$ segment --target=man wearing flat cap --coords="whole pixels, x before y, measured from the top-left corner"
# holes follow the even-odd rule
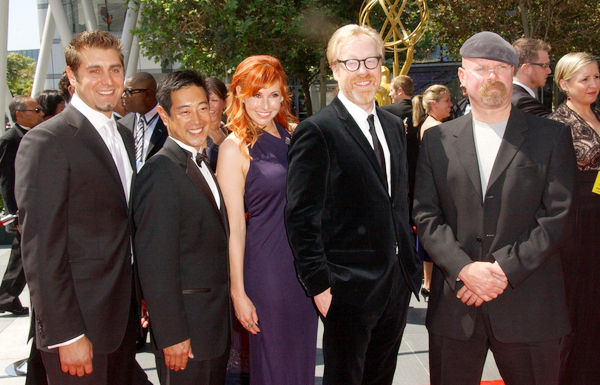
[[[559,123],[547,120],[511,107],[512,75],[519,58],[512,46],[494,32],[481,32],[468,39],[461,48],[462,64],[458,71],[460,82],[466,88],[472,107],[471,113],[428,130],[424,136],[417,165],[414,210],[414,216],[420,239],[435,263],[426,323],[429,334],[431,384],[479,385],[487,350],[491,349],[505,384],[558,384],[559,341],[569,330],[558,245],[564,232],[571,203],[575,169],[575,157],[569,130]]]

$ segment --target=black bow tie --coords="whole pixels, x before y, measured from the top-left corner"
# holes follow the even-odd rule
[[[206,153],[206,149],[203,149],[202,152],[198,152],[196,155],[196,156],[195,160],[199,167],[201,165],[203,161],[207,163],[207,165],[209,160]]]

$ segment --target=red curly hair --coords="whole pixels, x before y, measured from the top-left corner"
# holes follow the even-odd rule
[[[283,100],[280,110],[273,120],[290,132],[289,121],[295,122],[296,118],[290,112],[291,98],[287,85],[287,77],[278,59],[268,55],[256,55],[244,59],[237,67],[231,82],[226,111],[228,127],[238,138],[242,139],[241,143],[247,143],[251,147],[262,133],[262,128],[257,126],[248,115],[243,104],[243,100],[252,97],[260,90],[279,83]],[[240,87],[240,92],[236,91]]]

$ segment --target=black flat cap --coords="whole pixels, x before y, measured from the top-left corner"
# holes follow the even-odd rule
[[[496,33],[485,31],[476,34],[467,39],[460,49],[461,56],[465,58],[481,58],[503,62],[512,65],[516,69],[518,66],[518,56],[514,48],[509,43]]]

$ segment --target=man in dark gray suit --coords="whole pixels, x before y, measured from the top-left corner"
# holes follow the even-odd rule
[[[513,47],[494,32],[481,32],[468,39],[461,48],[462,62],[458,75],[470,98],[472,113],[430,129],[425,133],[419,154],[415,191],[414,215],[419,237],[435,264],[426,321],[430,344],[430,371],[432,384],[479,385],[487,350],[491,349],[502,377],[507,384],[556,384],[558,379],[559,341],[569,330],[561,263],[558,246],[566,228],[571,202],[576,166],[570,131],[562,124],[522,112],[510,104],[513,68],[519,62]]]
[[[28,131],[42,122],[44,114],[40,106],[36,100],[30,97],[18,95],[14,97],[8,107],[12,118],[15,123],[0,139],[0,188],[6,213],[17,214],[18,208],[14,192],[15,182],[15,158],[22,138]],[[6,227],[6,231],[14,235],[10,256],[0,289],[0,312],[10,312],[16,315],[27,315],[29,312],[27,307],[23,307],[18,297],[24,289],[26,282],[21,257],[21,237],[17,219]]]
[[[397,355],[406,320],[406,313],[411,292],[417,295],[421,279],[421,269],[415,254],[414,240],[409,222],[407,161],[403,122],[393,114],[376,107],[374,97],[381,80],[381,65],[384,55],[383,43],[379,34],[370,27],[347,25],[333,33],[327,48],[327,57],[340,89],[338,96],[316,115],[300,123],[293,135],[289,152],[285,222],[299,277],[308,295],[312,297],[324,320],[323,344],[325,365],[323,384],[392,384]]]
[[[135,351],[135,326],[137,322],[132,307],[132,281],[131,224],[128,204],[134,172],[133,155],[133,140],[130,132],[112,119],[112,112],[123,91],[123,60],[118,39],[106,32],[88,31],[77,35],[65,49],[68,78],[75,91],[70,104],[61,114],[41,124],[23,137],[17,154],[15,191],[22,230],[23,263],[35,313],[36,337],[50,384],[129,384],[136,372]]]
[[[150,316],[150,326],[155,347],[156,363],[161,384],[184,385],[224,385],[230,338],[230,310],[228,252],[228,227],[225,206],[215,178],[203,155],[209,126],[208,97],[202,77],[191,71],[170,73],[162,80],[158,93],[159,103],[158,112],[168,128],[169,135],[162,149],[140,170],[135,184],[133,210],[136,229],[134,246],[139,267],[139,275]]]

